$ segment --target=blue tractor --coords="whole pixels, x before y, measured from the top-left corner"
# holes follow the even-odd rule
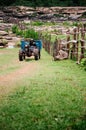
[[[42,41],[40,40],[35,40],[31,39],[30,41],[21,40],[21,49],[19,51],[19,61],[23,61],[27,55],[27,57],[35,56],[34,57],[35,61],[36,60],[40,59],[41,55]]]

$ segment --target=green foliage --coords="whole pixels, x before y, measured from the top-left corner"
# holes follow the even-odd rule
[[[71,26],[71,23],[68,21],[64,21],[63,24],[65,26]]]
[[[81,61],[81,67],[83,67],[86,72],[86,58],[83,58]]]
[[[82,17],[86,18],[86,13],[85,11],[82,15]]]
[[[24,35],[24,31],[20,29],[19,28],[17,25],[13,25],[12,28],[12,32],[16,34],[17,35],[23,36]]]
[[[24,35],[24,31],[19,29],[16,31],[16,35],[23,36]]]
[[[6,6],[13,5],[20,5],[31,6],[35,7],[39,6],[43,7],[42,6],[48,7],[53,6],[86,6],[86,0],[43,0],[45,1],[39,0],[9,0],[11,1],[7,0],[3,1],[4,0],[0,0],[1,4],[0,2],[1,7],[3,4],[3,6],[6,5],[4,6],[8,5]]]
[[[38,39],[38,33],[33,29],[22,30],[20,29],[19,28],[17,25],[13,25],[12,28],[12,32],[15,33],[15,34],[25,38],[31,38]]]
[[[39,26],[44,25],[44,23],[40,21],[35,21],[37,22],[33,22],[32,25],[35,26]]]
[[[52,26],[58,24],[54,22],[45,22],[44,25],[48,26]]]
[[[38,33],[33,30],[35,29],[29,29],[25,31],[24,32],[24,38],[29,38],[38,39]]]
[[[78,22],[73,22],[72,26],[76,26],[77,27],[78,26]]]
[[[13,33],[17,33],[19,28],[18,27],[17,25],[13,25],[12,27],[12,31]]]
[[[36,22],[32,22],[31,25],[34,26],[41,26],[43,25],[48,26],[52,26],[57,24],[54,22],[46,22],[38,21],[34,21]]]

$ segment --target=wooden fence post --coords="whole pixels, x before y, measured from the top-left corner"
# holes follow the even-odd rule
[[[79,40],[80,30],[80,25],[78,25],[77,30],[77,40]]]
[[[83,40],[81,40],[81,52],[80,61],[83,57],[84,59],[85,46],[84,48],[85,41]]]
[[[83,24],[84,28],[84,31],[86,31],[86,23]]]
[[[81,39],[84,40],[85,38],[85,32],[82,28],[81,30]]]
[[[51,35],[49,35],[48,44],[48,52],[50,55],[50,51],[51,39]]]
[[[76,46],[76,55],[77,63],[79,63],[79,41],[77,41]]]
[[[67,43],[67,46],[68,58],[70,54],[70,43]],[[70,35],[68,35],[67,38],[67,42],[71,41],[70,40]]]
[[[76,40],[77,40],[77,28],[74,28],[73,33],[74,31],[73,35],[73,39]]]
[[[58,40],[56,39],[53,45],[53,55],[54,59],[56,55],[57,57],[58,51]]]

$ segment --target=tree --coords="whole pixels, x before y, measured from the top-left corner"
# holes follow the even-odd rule
[[[42,6],[48,7],[51,6],[86,6],[86,0],[0,0],[0,6],[9,6],[14,4],[15,5],[24,5],[37,7]]]
[[[16,0],[0,0],[0,6],[8,6],[16,2]]]

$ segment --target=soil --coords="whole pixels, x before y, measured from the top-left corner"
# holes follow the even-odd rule
[[[15,85],[16,86],[18,86],[14,84],[18,83],[23,77],[27,76],[31,76],[30,77],[35,75],[35,73],[38,69],[39,67],[38,62],[29,62],[31,63],[27,62],[23,61],[25,62],[20,63],[19,61],[18,64],[23,64],[20,66],[22,67],[17,70],[13,72],[11,72],[8,74],[6,74],[2,76],[0,76],[0,98],[3,98],[1,97],[6,95],[7,96],[9,92],[10,92],[16,89]]]

